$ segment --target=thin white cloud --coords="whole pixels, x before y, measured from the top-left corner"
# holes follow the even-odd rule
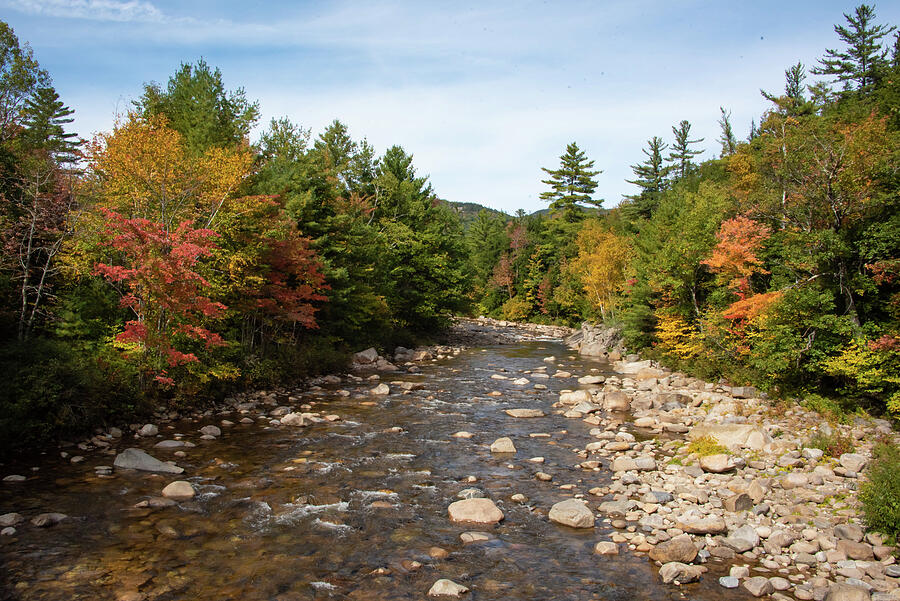
[[[139,0],[13,0],[5,4],[10,7],[34,15],[64,18],[71,18],[101,21],[158,23],[168,20],[163,12],[151,3]]]

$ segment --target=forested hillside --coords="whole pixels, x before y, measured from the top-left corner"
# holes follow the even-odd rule
[[[669,140],[652,131],[642,156],[632,167],[639,192],[599,219],[584,219],[573,207],[591,199],[598,171],[574,143],[562,155],[559,170],[549,170],[547,198],[555,209],[555,218],[521,217],[506,222],[482,213],[467,234],[479,311],[508,318],[575,323],[586,318],[621,325],[629,347],[708,378],[724,376],[736,383],[752,383],[777,395],[801,394],[820,409],[861,408],[897,415],[900,410],[900,171],[900,39],[893,26],[878,24],[874,9],[862,4],[836,28],[838,50],[828,50],[811,70],[799,62],[787,68],[784,91],[761,91],[771,106],[751,127],[747,140],[738,140],[728,110],[720,109],[721,136],[717,142],[694,139],[687,120],[673,126]],[[716,144],[718,158],[698,164],[694,161],[704,142]]]
[[[665,132],[647,131],[648,145],[633,167],[636,193],[608,212],[594,195],[600,170],[573,141],[555,166],[544,167],[547,212],[515,216],[442,201],[401,145],[378,150],[338,121],[317,133],[287,119],[274,119],[251,141],[261,108],[240,89],[226,89],[220,71],[201,60],[184,64],[164,85],[149,83],[111,130],[85,141],[69,130],[73,115],[28,46],[0,22],[0,199],[2,368],[9,378],[0,395],[0,439],[25,444],[168,404],[201,403],[238,387],[273,385],[341,366],[350,352],[372,345],[387,349],[420,341],[444,327],[453,314],[484,314],[508,319],[570,324],[591,320],[622,326],[628,347],[700,375],[756,385],[776,395],[802,394],[821,408],[860,407],[895,415],[900,411],[900,154],[900,37],[864,4],[835,27],[838,50],[826,50],[816,66],[788,66],[784,91],[762,91],[770,106],[741,141],[725,107],[717,116],[722,134],[717,143],[693,137],[688,120]],[[717,145],[719,158],[696,163],[703,143]]]

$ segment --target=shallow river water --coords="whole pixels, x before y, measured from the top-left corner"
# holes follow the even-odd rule
[[[303,427],[269,428],[267,420],[228,427],[217,441],[199,440],[199,427],[228,419],[238,423],[241,414],[226,414],[161,426],[161,438],[179,432],[198,445],[177,463],[186,469],[183,477],[119,471],[111,477],[96,477],[94,466],[112,463],[112,456],[88,454],[85,462],[74,466],[49,454],[38,464],[2,467],[6,473],[28,474],[26,483],[0,483],[0,514],[16,510],[28,519],[41,512],[61,512],[71,517],[50,529],[21,524],[16,535],[0,537],[0,598],[21,599],[221,600],[422,599],[437,578],[449,578],[472,589],[467,599],[605,599],[742,599],[744,594],[719,588],[716,580],[728,567],[712,563],[701,583],[679,587],[662,585],[651,561],[621,545],[618,557],[593,555],[594,543],[609,539],[612,527],[599,519],[596,528],[584,531],[552,524],[545,517],[551,505],[581,492],[596,506],[599,499],[586,494],[589,489],[609,483],[609,471],[583,471],[573,450],[590,442],[590,425],[552,413],[559,389],[578,387],[574,378],[533,379],[522,387],[511,382],[523,372],[546,367],[551,375],[558,367],[578,375],[607,373],[608,364],[577,358],[553,340],[464,350],[459,356],[423,365],[421,374],[382,374],[382,381],[421,382],[425,388],[404,394],[396,385],[388,397],[367,397],[373,382],[345,382],[323,391],[302,394],[302,402],[316,403],[313,410],[340,415],[340,421]],[[478,487],[502,509],[506,519],[492,528],[450,523],[446,509],[462,489]],[[200,492],[193,500],[164,509],[136,509],[133,505],[158,494],[169,481],[188,478]],[[519,452],[514,456],[492,456],[488,445],[499,436],[511,436]],[[160,439],[126,439],[118,450],[135,445],[166,461],[169,452],[152,448]],[[514,407],[539,407],[549,414],[545,418],[513,419],[502,411]],[[495,537],[487,542],[463,544],[461,532],[483,530]],[[450,552],[440,560],[428,555],[433,546]],[[538,470],[554,475],[550,483],[534,479]],[[470,440],[450,436],[461,429],[475,434]],[[509,500],[516,492],[528,496],[527,504]],[[559,358],[553,366],[541,360],[550,354]],[[349,398],[335,394],[340,387],[352,391]],[[545,457],[543,465],[527,461],[535,455]],[[498,372],[510,380],[491,379]]]

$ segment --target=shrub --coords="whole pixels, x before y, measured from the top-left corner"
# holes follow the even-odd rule
[[[687,449],[688,453],[693,453],[702,456],[706,456],[720,454],[728,454],[729,452],[727,448],[723,446],[714,438],[710,436],[705,436],[696,439],[691,442]]]
[[[501,308],[501,315],[503,319],[511,321],[527,321],[532,311],[531,304],[521,295],[517,295],[506,301]]]
[[[836,432],[829,435],[820,432],[816,432],[804,446],[810,448],[814,448],[822,450],[825,456],[832,457],[838,457],[843,454],[855,452],[855,447],[851,439],[848,437]]]
[[[892,444],[879,443],[874,450],[875,457],[868,470],[867,480],[860,487],[859,499],[862,505],[865,522],[868,528],[884,533],[896,538],[900,531],[900,449]]]

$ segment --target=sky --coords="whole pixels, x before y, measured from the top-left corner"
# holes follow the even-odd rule
[[[799,60],[812,67],[827,48],[842,48],[833,28],[856,4],[829,0],[797,1],[604,0],[527,2],[389,1],[368,2],[89,0],[0,0],[1,16],[32,49],[41,66],[48,71],[62,100],[76,111],[72,129],[84,137],[110,129],[117,113],[126,112],[148,81],[164,83],[183,64],[203,59],[221,69],[227,88],[244,87],[248,98],[259,100],[262,118],[253,135],[257,136],[271,118],[286,116],[317,134],[335,118],[346,123],[355,139],[367,138],[380,152],[397,143],[413,155],[419,174],[428,175],[437,195],[449,200],[478,203],[511,213],[520,208],[530,212],[547,206],[538,195],[547,188],[541,167],[556,168],[567,144],[575,141],[601,171],[595,196],[611,208],[636,190],[630,165],[643,161],[647,138],[657,135],[671,142],[673,124],[689,119],[694,137],[703,137],[701,160],[718,156],[720,106],[730,111],[738,138],[746,137],[751,123],[769,107],[759,90],[782,91],[785,69]],[[900,24],[900,2],[875,4],[879,22]]]

